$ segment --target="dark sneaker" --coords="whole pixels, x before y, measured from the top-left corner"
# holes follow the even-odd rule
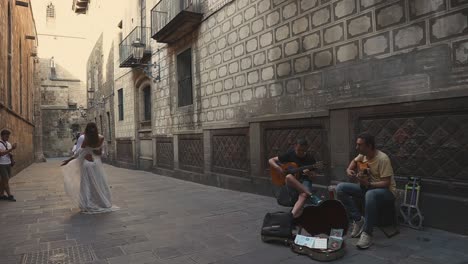
[[[13,195],[11,195],[6,198],[6,199],[10,201],[16,202],[16,200]]]
[[[7,200],[7,196],[3,195],[1,195],[0,198],[0,200]]]

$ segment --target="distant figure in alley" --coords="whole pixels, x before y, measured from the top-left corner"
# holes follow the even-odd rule
[[[87,124],[84,135],[84,139],[80,147],[78,147],[72,157],[64,161],[61,166],[63,166],[64,182],[65,191],[79,207],[83,213],[93,214],[109,212],[117,210],[119,208],[112,205],[112,201],[110,189],[107,180],[107,176],[104,171],[101,156],[107,152],[104,137],[98,133],[97,125],[92,122]]]
[[[17,143],[11,144],[8,142],[11,132],[7,130],[2,130],[0,134],[1,135],[0,146],[0,200],[17,201],[11,193],[9,185],[9,179],[12,177],[11,170],[15,163],[13,157],[11,153],[17,147]],[[6,192],[7,196],[4,195],[4,192]]]

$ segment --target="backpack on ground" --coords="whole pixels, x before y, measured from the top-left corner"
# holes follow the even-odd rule
[[[265,215],[261,231],[261,237],[263,242],[272,243],[281,243],[289,246],[293,238],[293,218],[291,212],[274,212],[272,213],[268,213]]]

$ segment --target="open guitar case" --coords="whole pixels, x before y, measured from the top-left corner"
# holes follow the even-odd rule
[[[303,212],[296,222],[299,227],[298,234],[310,236],[316,236],[328,238],[332,229],[343,229],[343,237],[346,235],[349,225],[347,214],[343,204],[337,200],[325,200],[317,206],[308,206],[303,209]],[[308,247],[298,245],[293,242],[291,244],[292,251],[296,253],[308,256],[314,260],[321,261],[332,261],[343,257],[345,253],[345,243],[344,238],[340,248],[334,249],[312,249]]]
[[[331,229],[343,229],[343,237],[347,233],[349,224],[345,208],[341,202],[337,200],[326,200],[316,206],[312,205],[305,207],[302,214],[294,221],[299,229],[297,233],[301,235],[327,237],[330,235]],[[267,242],[274,242],[283,244],[291,247],[292,251],[296,253],[309,256],[311,259],[319,261],[332,261],[343,257],[345,253],[345,244],[344,240],[339,249],[312,249],[308,247],[298,245],[294,243],[294,236],[291,232],[292,226],[292,219],[289,213],[277,212],[275,213],[268,213],[265,217],[262,233],[262,241]]]

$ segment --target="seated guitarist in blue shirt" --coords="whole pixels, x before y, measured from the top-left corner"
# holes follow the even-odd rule
[[[285,182],[287,186],[293,188],[287,188],[291,199],[296,201],[291,212],[294,218],[299,217],[302,211],[304,205],[308,199],[314,204],[316,204],[321,200],[316,196],[311,193],[312,181],[317,176],[314,171],[306,169],[296,179],[296,176],[291,174],[286,175]],[[280,174],[284,175],[285,173],[278,163],[283,163],[294,162],[300,167],[310,165],[314,165],[316,162],[313,156],[309,153],[307,153],[308,143],[306,139],[297,139],[293,149],[292,148],[282,155],[269,159],[269,163],[272,168],[277,170]]]

